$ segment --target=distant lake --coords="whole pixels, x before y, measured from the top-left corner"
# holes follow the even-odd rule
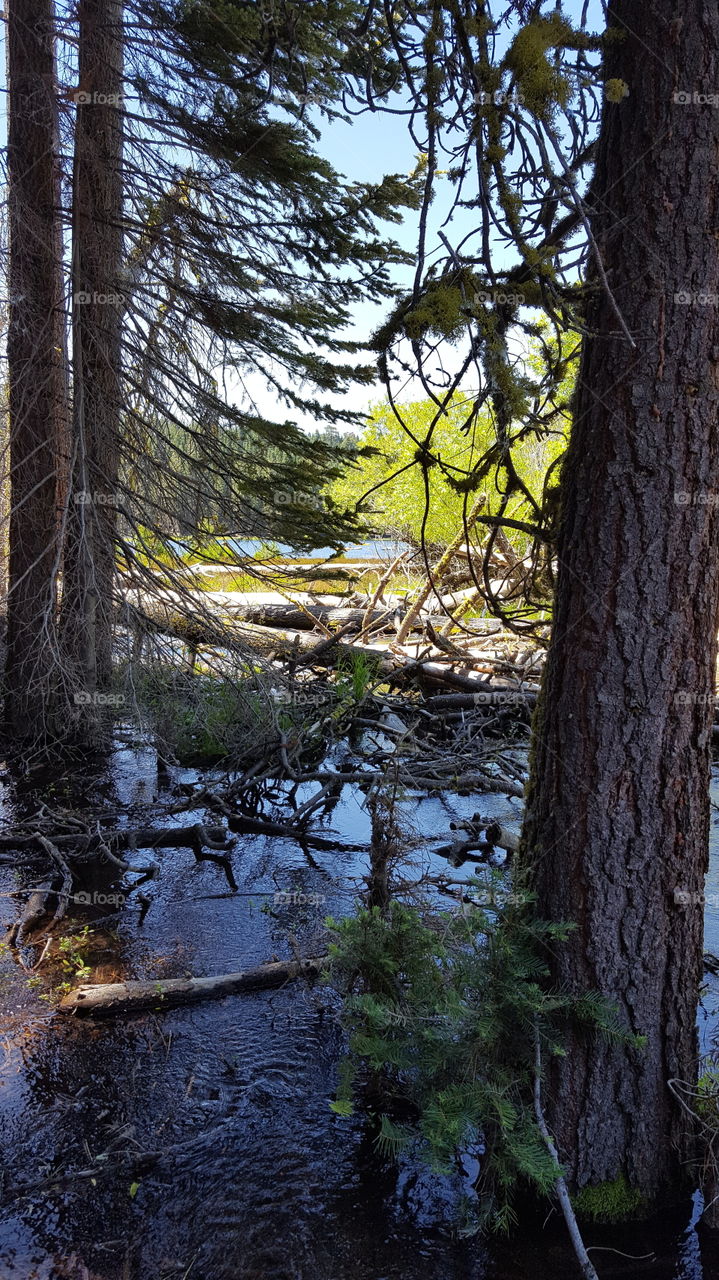
[[[344,558],[351,560],[379,560],[389,562],[404,552],[408,552],[413,549],[404,542],[388,539],[377,539],[346,547],[342,554]],[[240,557],[254,556],[265,543],[259,539],[228,537],[219,537],[213,540]],[[308,551],[299,551],[285,544],[275,544],[280,554],[289,558],[302,558],[324,560],[335,554],[332,548],[321,548]],[[169,543],[179,554],[186,546],[180,541],[174,540]]]

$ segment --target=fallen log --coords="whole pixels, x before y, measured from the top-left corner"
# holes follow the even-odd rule
[[[316,834],[301,826],[248,816],[241,813],[228,817],[228,823],[232,831],[241,834],[273,835],[285,839],[294,840],[302,846],[323,851],[365,851],[369,847],[367,843],[346,843],[337,836],[333,838]]]
[[[204,978],[180,978],[151,981],[132,981],[98,985],[86,984],[68,993],[58,1005],[60,1012],[71,1014],[86,1014],[94,1016],[113,1016],[151,1009],[155,1012],[209,998],[219,998],[233,994],[278,987],[298,978],[316,976],[327,962],[326,955],[299,960],[272,962],[247,970]]]
[[[365,572],[382,570],[385,564],[383,560],[351,561],[347,560],[341,563],[332,561],[318,562],[314,565],[303,564],[292,561],[269,561],[262,564],[263,581],[266,579],[267,572],[292,577],[322,580],[328,580],[333,577],[352,579]]]
[[[321,657],[325,660],[322,665],[331,666],[335,657],[334,651],[338,643],[351,650],[366,652],[377,658],[378,650],[362,646],[344,645],[339,636],[346,633],[354,624],[330,637],[319,637],[316,631],[304,630],[292,630],[240,621],[229,617],[225,620],[205,629],[199,623],[188,630],[169,621],[156,623],[156,629],[166,634],[198,647],[237,648],[242,652],[257,654],[269,661],[276,659],[297,660],[304,654],[312,664]],[[394,664],[386,662],[387,673],[394,671]]]
[[[16,947],[24,944],[33,931],[46,922],[49,912],[51,901],[55,898],[59,904],[60,900],[57,896],[60,881],[57,875],[48,882],[40,886],[30,895],[20,918],[11,925],[7,937],[7,941],[10,946]]]
[[[474,709],[482,706],[503,707],[514,705],[532,707],[536,704],[538,693],[534,690],[512,688],[508,686],[503,687],[495,685],[474,693],[458,693],[434,696],[427,699],[425,705],[432,712],[458,711]]]
[[[265,627],[311,631],[317,623],[327,626],[343,627],[354,624],[358,631],[363,624],[367,613],[364,609],[318,604],[278,604],[274,603],[254,605],[250,603],[236,604],[229,601],[226,605],[227,612],[233,619]],[[387,615],[387,609],[375,608],[371,611],[369,623],[379,621]]]
[[[228,832],[223,826],[194,825],[176,828],[145,828],[96,832],[87,834],[80,832],[70,834],[52,835],[52,843],[59,849],[71,849],[74,855],[90,853],[104,845],[112,852],[157,848],[177,848],[186,847],[196,850],[206,846],[212,849],[225,849],[228,842]],[[0,849],[19,850],[42,844],[43,837],[39,833],[14,835],[10,834],[0,835]]]

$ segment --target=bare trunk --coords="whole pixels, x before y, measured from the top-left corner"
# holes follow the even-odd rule
[[[615,0],[608,19],[622,37],[611,45],[606,76],[627,82],[628,97],[606,105],[590,203],[594,231],[610,285],[637,348],[622,337],[607,291],[598,288],[591,305],[571,445],[564,473],[555,622],[538,714],[523,847],[544,919],[576,922],[577,929],[553,957],[553,977],[571,990],[597,989],[617,1003],[628,1031],[647,1038],[643,1049],[571,1036],[566,1057],[555,1059],[546,1085],[547,1120],[574,1188],[624,1178],[650,1201],[677,1194],[691,1142],[685,1119],[667,1085],[669,1077],[695,1078],[696,1014],[702,955],[702,893],[708,846],[708,793],[719,583],[719,435],[717,425],[719,330],[718,199],[719,111],[691,97],[719,85],[719,9],[660,0],[641,6]]]
[[[79,76],[73,184],[73,418],[70,493],[62,613],[64,641],[74,667],[77,691],[87,695],[107,683],[111,668],[112,611],[121,393],[122,261],[122,139],[123,45],[122,4],[115,0],[81,0],[79,7]]]
[[[9,272],[10,307],[8,344],[10,440],[10,501],[7,660],[6,666],[7,718],[13,734],[38,740],[48,731],[57,657],[55,638],[56,580],[58,555],[57,458],[61,438],[64,394],[63,344],[64,328],[60,245],[61,241],[56,136],[54,12],[51,0],[11,0],[8,10],[9,131],[8,146],[10,267]]]

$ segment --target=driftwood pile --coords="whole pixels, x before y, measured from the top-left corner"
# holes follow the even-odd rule
[[[179,786],[154,826],[123,829],[87,822],[80,814],[46,810],[0,837],[0,860],[24,862],[40,871],[23,910],[9,931],[9,941],[22,963],[29,947],[41,947],[40,965],[65,914],[86,899],[85,888],[96,876],[123,886],[123,900],[160,872],[158,863],[136,851],[188,847],[196,860],[211,860],[224,872],[230,892],[238,892],[231,860],[234,837],[241,832],[273,835],[298,841],[311,863],[313,850],[341,845],[326,829],[311,829],[318,814],[328,815],[348,782],[369,794],[386,785],[403,790],[497,793],[521,798],[526,780],[522,759],[484,736],[488,727],[510,717],[527,727],[537,696],[544,653],[540,644],[519,639],[491,617],[476,617],[478,592],[455,547],[439,563],[432,581],[422,579],[403,594],[391,589],[404,565],[401,558],[379,572],[374,565],[372,586],[361,595],[349,579],[342,594],[204,591],[197,584],[204,574],[195,566],[187,581],[161,582],[152,573],[126,583],[120,614],[132,641],[132,658],[142,658],[144,645],[169,640],[194,670],[201,664],[222,671],[225,660],[249,653],[256,668],[258,658],[283,698],[302,700],[306,693],[332,733],[332,715],[320,703],[323,688],[333,698],[332,669],[349,655],[365,659],[370,684],[350,727],[364,734],[364,746],[346,752],[344,760],[319,763],[302,738],[284,729],[278,713],[275,736],[253,748],[255,757],[221,783]],[[325,957],[296,958],[233,974],[80,987],[62,1000],[61,1010],[71,1013],[123,1013],[278,985],[320,971]],[[439,851],[454,868],[467,861],[489,861],[496,848],[512,856],[518,834],[475,817],[472,822],[456,825]],[[204,823],[176,826],[181,814],[208,814]],[[510,592],[518,580],[517,564],[506,566],[506,587]],[[354,565],[345,572],[364,572],[367,567]]]
[[[379,674],[398,687],[415,684],[430,692],[445,689],[468,696],[436,710],[461,711],[485,701],[489,705],[534,704],[544,655],[542,643],[549,629],[538,628],[534,640],[519,637],[491,616],[478,616],[482,607],[476,564],[470,568],[459,547],[451,546],[428,575],[422,573],[403,593],[396,589],[408,572],[407,556],[400,556],[388,566],[374,566],[374,581],[363,593],[348,586],[342,595],[278,589],[253,592],[203,590],[199,583],[214,567],[199,566],[191,585],[176,580],[161,582],[155,577],[126,582],[122,610],[124,621],[134,635],[133,656],[140,659],[149,637],[169,636],[185,645],[188,664],[194,670],[198,661],[222,665],[222,654],[251,654],[280,669],[332,668],[344,654],[370,658]],[[499,576],[491,581],[491,588],[510,600],[527,567],[500,547],[495,554]]]

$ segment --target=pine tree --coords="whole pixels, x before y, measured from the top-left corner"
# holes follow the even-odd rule
[[[58,506],[63,468],[65,398],[62,280],[58,255],[60,239],[56,83],[53,12],[50,0],[13,0],[8,8],[8,35],[9,327],[7,343],[9,396],[9,459],[10,489],[6,683],[8,726],[13,735],[41,735],[57,669],[57,654],[54,631],[57,577],[60,558]]]
[[[72,262],[59,262],[71,279],[73,360],[71,465],[62,521],[63,544],[54,551],[51,531],[38,522],[33,555],[46,593],[64,554],[59,638],[54,599],[44,608],[26,660],[40,663],[40,628],[55,670],[37,717],[49,732],[87,718],[94,689],[110,680],[113,630],[119,604],[117,565],[136,586],[154,584],[151,546],[171,533],[187,537],[213,525],[244,533],[269,527],[297,546],[337,544],[355,529],[351,515],[318,501],[317,495],[342,464],[334,447],[299,430],[300,414],[333,424],[355,418],[332,404],[332,395],[373,376],[358,343],[342,333],[355,301],[390,294],[392,266],[405,256],[377,230],[380,220],[400,220],[402,207],[417,200],[413,181],[391,177],[376,186],[348,183],[316,154],[317,130],[307,121],[310,98],[327,117],[337,114],[342,88],[357,79],[361,47],[352,34],[362,26],[362,5],[264,7],[230,2],[213,9],[187,2],[123,5],[117,0],[84,0],[77,10],[59,11],[70,39],[60,49],[75,82],[64,91],[62,129],[66,152],[74,156],[71,205],[63,210],[71,231]],[[260,412],[247,377],[262,376],[280,411]],[[48,227],[43,244],[56,274],[60,253]],[[63,451],[45,441],[51,473]],[[12,128],[18,131],[22,110],[11,102]],[[52,52],[53,12],[48,7],[48,49]]]
[[[74,144],[71,284],[73,387],[70,490],[68,495],[61,628],[62,643],[73,687],[87,694],[107,684],[110,677],[117,490],[119,475],[120,423],[122,396],[122,318],[119,288],[123,262],[123,56],[124,42],[122,8],[118,0],[81,0],[78,9],[79,59]]]
[[[426,156],[416,282],[376,337],[389,394],[394,370],[412,370],[435,395],[434,419],[413,439],[421,471],[438,468],[467,498],[491,480],[498,490],[499,510],[477,519],[491,530],[521,527],[537,541],[527,590],[558,561],[554,633],[537,717],[523,857],[533,879],[540,918],[579,926],[553,954],[552,977],[573,992],[592,988],[618,1002],[627,1033],[647,1038],[643,1050],[628,1041],[598,1050],[577,1031],[553,1066],[546,1100],[549,1123],[574,1190],[627,1185],[634,1207],[679,1194],[690,1133],[668,1077],[692,1078],[701,958],[701,895],[708,836],[708,779],[719,588],[716,558],[718,469],[713,360],[717,345],[717,259],[712,171],[719,119],[709,105],[718,70],[719,30],[716,13],[700,6],[609,4],[606,32],[589,31],[585,5],[577,22],[550,5],[516,3],[502,9],[427,1],[393,8],[385,39],[407,71],[414,129]],[[555,467],[541,502],[525,485],[514,455],[518,442],[551,431],[561,380],[582,350],[571,442],[557,491]],[[457,389],[469,400],[463,431],[470,442],[484,405],[491,410],[493,441],[479,444],[458,478],[435,442],[435,429]],[[536,625],[536,606],[522,616],[502,608],[486,574],[476,582],[490,606],[519,631]],[[534,331],[546,347],[543,373],[516,358],[517,342]],[[432,201],[452,183],[451,209],[432,257]],[[508,517],[508,507],[521,495],[527,507],[521,522]],[[493,537],[483,548],[487,570]],[[464,209],[476,218],[467,231]]]
[[[719,140],[718,112],[684,100],[683,86],[714,85],[719,71],[719,14],[705,11],[658,2],[637,11],[619,0],[610,10],[610,27],[625,34],[612,45],[606,77],[629,88],[626,102],[605,106],[589,203],[593,233],[611,295],[594,267],[589,278],[593,287],[568,456],[564,467],[554,628],[538,715],[524,845],[542,913],[578,922],[578,930],[553,958],[553,976],[569,989],[592,986],[617,999],[625,1025],[648,1040],[642,1053],[620,1046],[592,1047],[576,1034],[550,1076],[553,1129],[575,1186],[597,1187],[621,1177],[650,1203],[676,1197],[686,1177],[692,1125],[668,1084],[672,1078],[693,1080],[697,1061],[696,1011],[702,974],[703,894],[709,835],[709,777],[719,612],[718,522],[719,452],[716,429],[715,354],[719,340],[719,257],[715,239],[716,202],[711,174]],[[661,60],[650,70],[645,50],[661,50]],[[633,341],[617,330],[617,307]],[[647,154],[648,135],[661,140]]]

